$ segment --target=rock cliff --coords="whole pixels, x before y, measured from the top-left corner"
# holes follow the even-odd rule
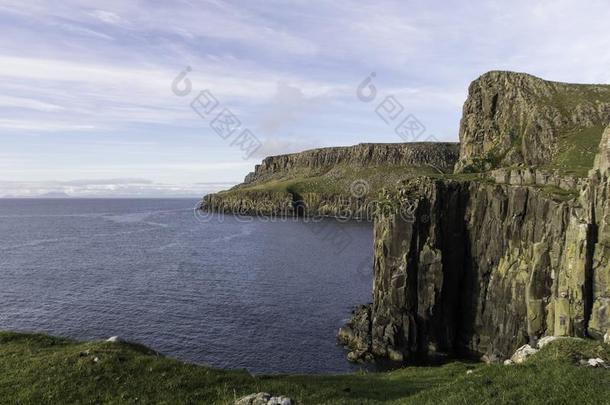
[[[358,307],[349,323],[338,332],[339,341],[350,348],[350,360],[381,358],[402,361],[432,355],[479,355],[491,361],[509,357],[520,345],[533,344],[547,335],[588,337],[601,340],[610,330],[610,86],[555,83],[520,73],[490,72],[471,83],[460,127],[459,160],[457,144],[364,144],[351,147],[322,149],[267,158],[235,189],[205,197],[203,208],[244,213],[290,215],[374,216],[374,273],[372,303]]]
[[[470,85],[468,97],[464,105],[460,129],[460,158],[457,171],[477,171],[515,165],[543,166],[562,171],[584,175],[591,166],[599,138],[604,128],[610,121],[610,85],[598,85],[570,84],[546,81],[527,74],[496,71],[482,75]]]
[[[377,167],[382,166],[405,167],[429,167],[442,173],[452,172],[458,157],[458,146],[454,143],[413,143],[381,144],[366,143],[347,147],[340,147],[320,148],[292,154],[273,156],[265,158],[260,165],[256,165],[255,171],[247,175],[244,181],[244,185],[259,183],[272,178],[280,178],[295,174],[299,175],[324,173],[338,166],[343,165],[354,167]]]
[[[406,221],[398,212],[381,212],[375,220],[375,245],[373,303],[357,309],[351,321],[338,332],[339,341],[352,349],[351,358],[385,357],[398,361],[434,354],[479,354],[491,361],[509,357],[517,347],[548,335],[590,337],[602,340],[610,325],[610,267],[608,261],[610,241],[610,207],[609,190],[610,130],[608,126],[602,137],[600,132],[587,179],[579,179],[530,167],[498,169],[477,180],[434,179],[424,177],[407,181],[394,196],[398,203],[416,207],[414,218]],[[474,82],[464,109],[459,170],[476,155],[486,156],[488,142],[507,152],[497,164],[544,163],[555,154],[554,132],[543,126],[528,134],[527,153],[517,153],[512,132],[498,132],[498,128],[508,128],[514,120],[514,111],[531,116],[540,110],[532,107],[502,106],[501,100],[508,98],[514,101],[529,91],[553,91],[560,84],[544,84],[537,90],[531,88],[541,80],[526,75],[493,72]],[[600,119],[597,108],[588,119],[586,114],[577,116],[578,123],[585,125]],[[499,90],[497,80],[504,81],[506,93]],[[550,143],[538,151],[538,143]]]
[[[439,175],[452,172],[458,157],[458,143],[403,143],[399,144],[362,144],[346,147],[322,148],[291,154],[268,157],[255,167],[255,171],[247,175],[244,182],[228,191],[206,196],[202,205],[206,210],[256,215],[287,215],[347,217],[372,220],[372,204],[382,188],[394,188],[402,180],[423,175]]]

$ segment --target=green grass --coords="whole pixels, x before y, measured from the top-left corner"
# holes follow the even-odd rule
[[[599,150],[599,146],[605,126],[596,126],[588,128],[574,130],[562,135],[559,142],[559,152],[551,164],[549,168],[558,170],[563,173],[574,175],[578,177],[587,177],[589,170],[593,167],[595,157]]]
[[[559,202],[563,202],[570,201],[576,199],[579,195],[578,191],[572,191],[563,189],[556,186],[545,186],[540,188],[542,194],[547,197],[555,201]]]
[[[405,167],[393,166],[353,167],[345,165],[339,165],[324,173],[317,173],[304,170],[293,170],[288,173],[281,173],[269,179],[249,185],[242,186],[219,193],[219,196],[228,197],[251,192],[288,192],[294,194],[317,193],[323,195],[338,195],[349,196],[352,183],[358,180],[365,180],[368,184],[371,195],[375,195],[383,188],[393,188],[402,180],[424,175],[438,175],[438,171],[432,167]]]
[[[243,395],[263,391],[290,396],[300,404],[577,404],[607,404],[610,397],[610,370],[588,368],[577,365],[580,358],[601,357],[610,363],[610,346],[591,341],[561,341],[551,343],[525,364],[512,366],[454,363],[436,367],[409,367],[386,373],[362,373],[328,376],[252,376],[242,371],[225,371],[183,363],[174,359],[164,357],[142,346],[128,343],[78,342],[36,334],[24,334],[0,332],[0,402],[36,404],[96,403],[226,404]]]
[[[592,168],[595,155],[598,151],[602,133],[608,122],[597,122],[595,126],[587,128],[567,128],[560,134],[557,153],[546,168],[558,171],[563,174],[574,175],[578,177],[587,177],[588,171]],[[543,99],[541,103],[556,107],[564,117],[570,117],[578,106],[587,104],[594,105],[599,102],[610,103],[610,86],[605,85],[567,84],[557,83],[557,91],[553,92],[552,97]]]

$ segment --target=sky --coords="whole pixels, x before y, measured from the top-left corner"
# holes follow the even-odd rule
[[[326,146],[351,145],[364,142],[457,141],[461,111],[469,83],[488,70],[524,71],[550,80],[589,83],[610,83],[610,8],[605,1],[542,0],[538,1],[348,1],[344,0],[154,1],[46,1],[0,1],[0,197],[63,193],[76,197],[196,197],[237,184],[265,156]],[[387,116],[414,117],[422,130],[410,137],[398,136]],[[374,100],[361,96],[369,84],[375,88]]]

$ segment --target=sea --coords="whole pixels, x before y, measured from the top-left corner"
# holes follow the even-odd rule
[[[0,199],[0,330],[39,332],[81,340],[107,339],[112,336],[143,344],[165,355],[193,363],[228,369],[245,369],[254,374],[298,373],[321,374],[353,372],[360,367],[346,361],[346,350],[335,342],[336,332],[349,317],[353,306],[371,301],[373,233],[371,223],[322,219],[252,217],[205,213],[196,210],[199,201],[188,199]]]

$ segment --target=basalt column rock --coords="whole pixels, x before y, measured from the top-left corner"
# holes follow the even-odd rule
[[[590,174],[591,182],[588,196],[592,201],[590,213],[595,230],[594,242],[595,246],[592,256],[590,293],[592,301],[591,312],[589,322],[589,334],[594,337],[600,339],[610,334],[610,209],[610,125],[604,133],[594,168]]]
[[[589,300],[587,295],[590,270],[588,266],[594,227],[586,221],[586,212],[577,203],[555,201],[536,188],[517,186],[420,179],[416,194],[417,211],[414,219],[408,220],[395,213],[379,217],[375,224],[375,272],[373,288],[373,303],[370,309],[370,351],[377,356],[398,360],[434,353],[462,354],[477,353],[491,359],[507,358],[518,346],[534,342],[544,335],[571,336],[586,336]],[[598,306],[603,307],[605,300],[601,299]]]

